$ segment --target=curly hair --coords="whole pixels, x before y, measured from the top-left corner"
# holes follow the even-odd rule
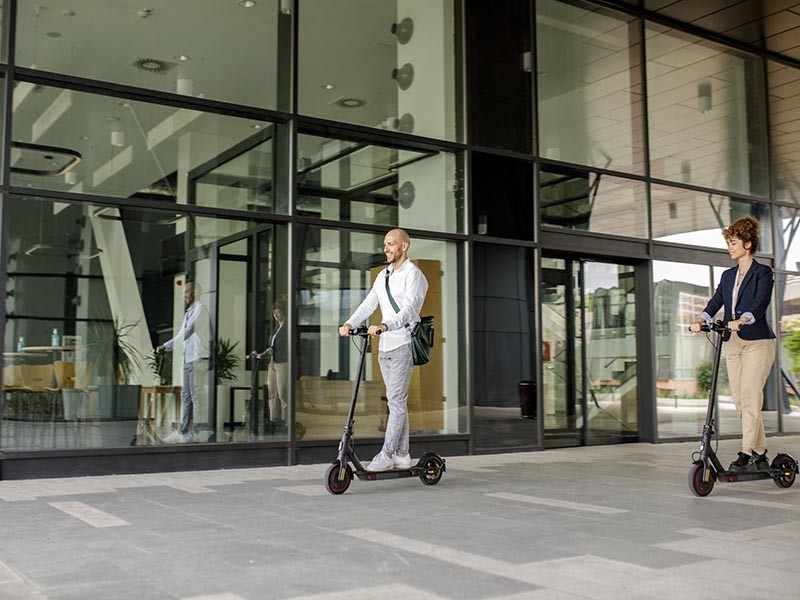
[[[738,219],[721,232],[727,241],[736,237],[744,243],[751,242],[749,250],[750,254],[754,254],[758,249],[760,238],[760,224],[758,220],[751,216],[746,216]]]

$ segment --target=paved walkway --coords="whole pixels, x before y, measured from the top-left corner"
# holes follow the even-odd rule
[[[354,483],[344,496],[328,496],[321,482],[325,465],[162,474],[0,482],[0,599],[169,599],[218,600],[305,599],[323,600],[438,599],[568,600],[585,599],[800,599],[800,483],[784,491],[768,481],[718,485],[707,499],[693,498],[687,487],[689,457],[697,443],[657,445],[644,444],[556,450],[546,452],[448,458],[448,470],[439,486],[426,487],[417,480]],[[778,449],[800,456],[800,437],[770,439],[771,456]],[[732,458],[737,444],[722,442],[723,458]]]

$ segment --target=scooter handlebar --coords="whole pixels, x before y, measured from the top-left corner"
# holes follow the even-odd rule
[[[700,323],[700,332],[722,332],[726,331],[727,327],[725,323],[721,320],[717,320],[717,321],[709,323]],[[687,329],[690,331],[692,329]]]
[[[352,336],[366,337],[368,334],[368,326],[359,326],[361,327],[354,328],[349,331],[349,335]],[[380,335],[380,332],[377,333]]]

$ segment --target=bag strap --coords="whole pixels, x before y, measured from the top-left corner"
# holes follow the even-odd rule
[[[387,267],[385,278],[385,286],[388,298],[394,310],[398,313],[400,313],[400,309],[392,295],[390,288],[389,281],[390,272]],[[408,328],[410,323],[405,323],[404,327]]]

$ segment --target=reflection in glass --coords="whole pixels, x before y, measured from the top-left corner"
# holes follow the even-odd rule
[[[606,169],[643,173],[644,165],[642,126],[640,48],[638,21],[632,17],[578,1],[542,0],[537,3],[537,80],[539,100],[539,152],[542,157]]]
[[[471,142],[480,146],[505,148],[528,154],[532,154],[533,128],[531,66],[524,63],[531,61],[531,2],[527,0],[504,0],[502,10],[498,10],[496,4],[468,2],[463,3],[466,25],[466,45],[468,73],[468,105]]]
[[[800,70],[767,60],[768,73],[770,110],[770,129],[774,182],[774,199],[800,205],[800,130],[797,126],[797,108],[800,103],[800,93],[797,88],[800,83]]]
[[[775,331],[779,338],[780,378],[780,399],[779,406],[782,412],[782,432],[800,432],[800,276],[779,273],[776,277],[776,296],[781,302],[780,308],[781,312],[779,331]]]
[[[285,227],[195,216],[175,211],[61,202],[30,197],[12,197],[6,200],[6,216],[15,223],[6,240],[8,278],[5,308],[3,437],[0,444],[4,450],[144,446],[166,443],[194,443],[286,439],[286,433],[269,427],[264,409],[266,391],[256,379],[257,394],[251,402],[251,366],[243,359],[248,349],[265,347],[271,328],[271,304],[287,292],[287,243]],[[176,435],[182,415],[181,398],[190,364],[195,382],[192,409],[192,436]],[[191,299],[184,295],[190,281],[194,292],[196,318],[181,332]],[[153,348],[172,339],[171,352],[155,356]]]
[[[648,22],[646,32],[648,111],[651,175],[657,178],[732,192],[761,196],[767,193],[766,135],[763,64],[760,58]]]
[[[407,2],[399,0],[303,0],[299,4],[299,58],[298,105],[301,113],[322,118],[440,139],[456,140],[460,135],[456,112],[458,91],[456,81],[460,27],[455,24],[454,0]]]
[[[548,167],[548,171],[542,171],[540,179],[540,207],[542,224],[551,226],[625,236],[647,237],[647,208],[646,187],[644,183],[598,173],[590,173],[564,168]]]
[[[473,361],[475,389],[473,430],[475,445],[482,448],[537,445],[538,441],[537,430],[537,391],[534,346],[536,315],[533,278],[534,269],[532,253],[529,249],[477,243],[474,250],[474,348]]]
[[[586,417],[589,437],[596,439],[638,436],[638,404],[636,330],[636,295],[634,270],[631,266],[594,262],[585,262],[583,277],[584,336],[586,401]]]
[[[636,337],[636,292],[633,266],[608,263],[544,257],[542,266],[543,388],[544,426],[548,440],[558,445],[615,440],[638,436],[638,399]]]
[[[296,420],[305,427],[306,439],[337,439],[346,418],[357,364],[358,349],[352,340],[340,338],[337,330],[365,297],[386,261],[382,251],[383,236],[302,226],[298,233],[300,256],[297,297],[299,337],[298,368],[299,378],[296,382]],[[463,322],[459,315],[459,263],[457,245],[450,243],[414,238],[411,243],[410,256],[427,277],[429,287],[422,313],[435,317],[436,337],[429,364],[414,368],[408,402],[413,453],[413,436],[425,433],[462,433],[467,429],[459,379],[459,347]],[[377,340],[366,358],[364,379],[360,386],[356,417],[356,436],[362,438],[382,438],[388,409],[382,400],[384,389],[377,362]],[[379,324],[381,316],[377,310],[370,323]]]
[[[656,337],[656,388],[659,438],[700,436],[707,407],[713,352],[713,345],[703,336],[689,333],[687,329],[705,307],[713,292],[711,288],[711,271],[708,266],[660,261],[653,261],[654,313]],[[719,380],[720,401],[727,397],[727,402],[720,402],[720,412],[729,416],[735,409],[732,404],[723,360],[723,371]]]
[[[183,95],[214,99],[266,108],[278,108],[278,63],[280,50],[288,57],[290,49],[279,47],[280,31],[291,27],[291,18],[279,13],[279,0],[260,0],[249,7],[240,2],[206,2],[200,11],[195,0],[152,0],[139,6],[129,3],[76,0],[65,10],[57,3],[20,2],[17,7],[16,62],[19,66]]]
[[[800,208],[779,206],[774,209],[779,212],[779,228],[775,252],[776,256],[777,268],[793,271],[800,271],[800,235]]]
[[[34,85],[20,81],[14,89],[14,105],[11,162],[11,184],[19,186],[120,197],[134,197],[158,200],[167,203],[194,203],[222,208],[275,211],[273,196],[273,125],[249,120],[50,87],[36,86],[36,93],[30,93]]]
[[[728,248],[720,231],[738,218],[749,215],[759,220],[761,227],[761,238],[758,253],[772,253],[772,245],[769,206],[761,203],[736,199],[725,196],[652,184],[651,189],[652,219],[652,235],[655,240],[723,249]]]
[[[407,150],[373,144],[302,134],[298,138],[298,188],[297,213],[303,215],[311,215],[332,220],[452,232],[461,232],[463,225],[463,199],[462,172],[459,156],[447,152]]]

